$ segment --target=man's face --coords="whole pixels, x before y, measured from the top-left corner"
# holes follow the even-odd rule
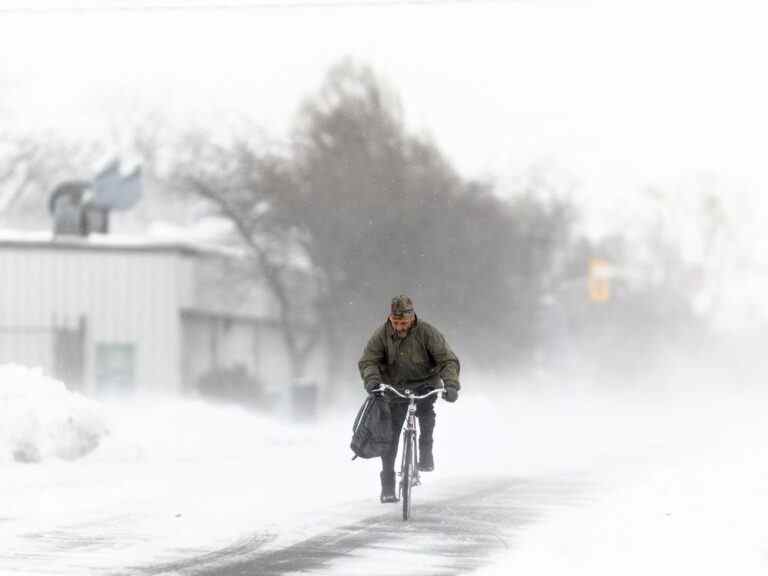
[[[389,319],[397,335],[401,338],[405,337],[408,331],[413,324],[415,319],[415,314],[409,314],[398,317],[390,315]]]

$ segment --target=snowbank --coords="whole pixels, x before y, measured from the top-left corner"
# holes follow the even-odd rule
[[[0,494],[12,495],[4,505],[0,527],[0,573],[45,574],[55,564],[57,575],[126,573],[126,567],[182,558],[213,551],[240,541],[263,537],[274,548],[290,545],[348,519],[380,513],[378,498],[378,461],[350,461],[351,413],[341,419],[302,424],[282,421],[229,405],[214,405],[195,400],[140,397],[92,402],[66,390],[61,384],[43,377],[39,372],[18,367],[4,367],[0,375],[0,441],[4,458],[12,462],[19,445],[34,446],[40,464],[34,466],[11,464],[0,473]],[[98,431],[97,444],[86,456],[70,462],[54,457],[72,450],[60,432],[66,421],[84,433]]]
[[[107,433],[107,426],[97,404],[79,394],[66,389],[63,383],[45,376],[41,370],[12,365],[0,365],[0,463],[17,462],[38,462],[52,458],[74,460],[92,452],[99,444]]]

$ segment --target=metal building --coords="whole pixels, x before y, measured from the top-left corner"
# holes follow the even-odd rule
[[[276,396],[290,385],[291,373],[277,321],[277,307],[270,293],[256,281],[237,282],[230,279],[232,257],[219,249],[186,243],[104,235],[56,237],[49,233],[0,235],[0,363],[14,362],[38,367],[64,381],[71,388],[95,395],[141,391],[172,394],[230,387],[251,388],[255,396]],[[309,366],[322,364],[318,354]]]

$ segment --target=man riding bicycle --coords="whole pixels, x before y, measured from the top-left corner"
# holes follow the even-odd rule
[[[428,390],[440,387],[441,378],[445,388],[442,396],[446,401],[455,402],[458,397],[460,364],[458,359],[446,342],[442,334],[431,325],[417,318],[411,299],[403,294],[392,299],[388,321],[376,330],[369,340],[358,365],[367,392],[374,392],[383,382],[401,390],[407,388],[419,396]],[[381,502],[396,502],[394,465],[399,441],[399,433],[407,414],[407,404],[384,392],[384,396],[390,404],[394,438],[390,450],[382,456],[381,487]],[[419,439],[419,470],[427,472],[434,469],[433,446],[433,432],[435,423],[434,396],[418,402],[417,411],[421,433]]]

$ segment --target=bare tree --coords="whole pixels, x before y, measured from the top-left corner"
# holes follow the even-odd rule
[[[212,213],[224,218],[232,224],[237,241],[248,254],[251,277],[263,278],[278,303],[278,317],[283,338],[290,360],[294,380],[304,378],[307,360],[319,337],[319,327],[310,314],[302,313],[306,306],[306,299],[311,297],[311,291],[301,290],[315,278],[310,271],[298,269],[295,263],[296,231],[284,218],[280,206],[285,197],[294,196],[295,183],[285,160],[277,156],[259,152],[247,143],[241,141],[229,146],[219,145],[198,137],[188,140],[186,148],[191,151],[175,170],[175,185],[207,201]]]
[[[328,382],[335,387],[355,377],[356,360],[374,324],[385,320],[387,301],[402,291],[415,297],[418,308],[461,342],[462,348],[488,365],[522,358],[533,345],[535,311],[551,277],[558,252],[564,250],[571,231],[571,212],[565,203],[539,201],[532,192],[507,203],[497,198],[492,184],[462,180],[433,142],[407,133],[398,101],[367,67],[345,62],[332,69],[318,94],[307,101],[297,121],[292,148],[278,152],[240,140],[236,144],[192,146],[194,160],[184,162],[178,182],[209,201],[232,223],[280,302],[287,345],[300,375],[302,357],[322,335],[329,362]],[[312,265],[314,336],[300,347],[291,318],[297,306],[288,287],[285,253],[299,246]]]
[[[421,302],[421,308],[463,343],[461,347],[488,361],[502,362],[519,356],[534,338],[532,319],[558,251],[565,249],[573,215],[566,202],[542,202],[529,193],[510,203],[498,199],[491,183],[467,182],[458,175],[433,142],[407,133],[398,101],[367,67],[344,61],[331,70],[319,94],[305,105],[295,136],[295,159],[300,196],[293,208],[297,225],[306,230],[305,250],[323,273],[324,284],[318,314],[322,317],[329,349],[338,366],[352,367],[373,321],[383,321],[389,297],[405,291]]]

